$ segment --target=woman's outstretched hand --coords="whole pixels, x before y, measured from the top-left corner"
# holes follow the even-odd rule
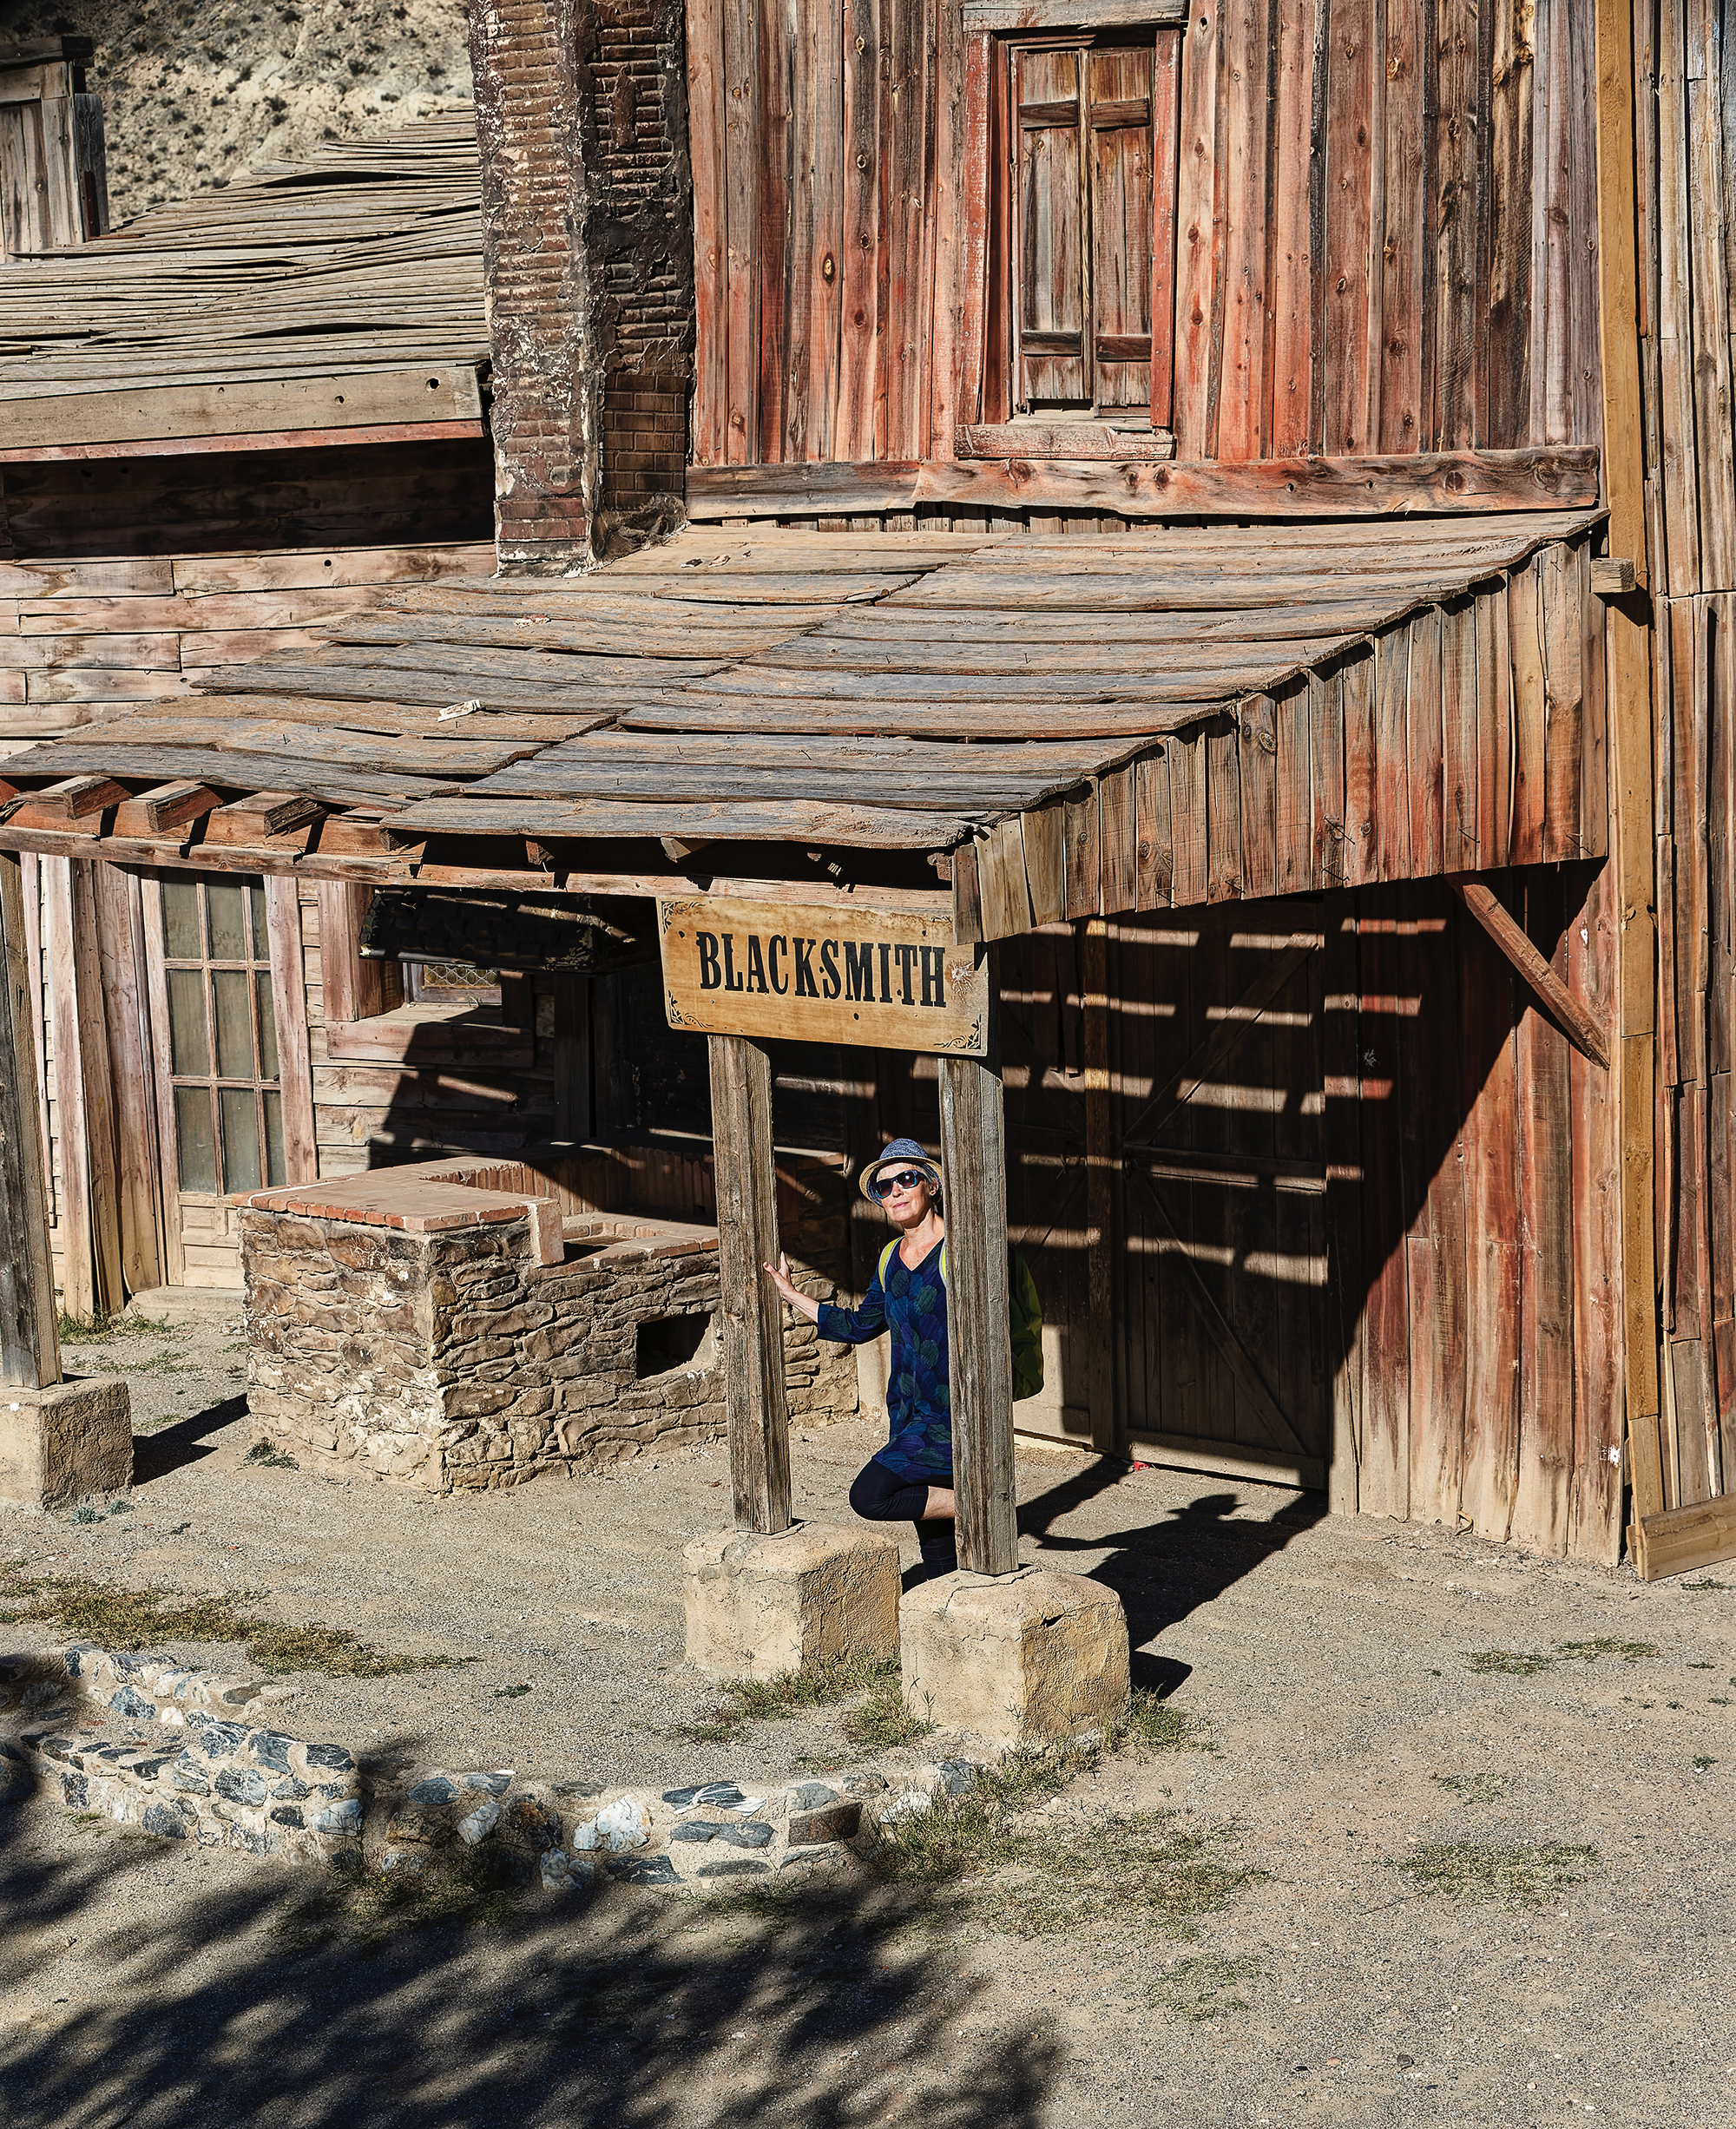
[[[786,1253],[781,1252],[775,1266],[766,1261],[762,1266],[786,1302],[810,1321],[818,1322],[819,1304],[802,1291],[790,1277]]]

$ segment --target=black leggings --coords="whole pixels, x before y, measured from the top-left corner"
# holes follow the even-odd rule
[[[951,1475],[906,1480],[877,1461],[871,1461],[853,1481],[849,1497],[851,1509],[865,1520],[881,1521],[911,1521],[914,1524],[926,1577],[930,1579],[957,1570],[957,1563],[955,1523],[949,1520],[926,1520],[923,1514],[930,1485],[950,1487]]]

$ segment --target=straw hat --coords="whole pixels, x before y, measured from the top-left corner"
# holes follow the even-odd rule
[[[898,1138],[889,1142],[879,1157],[865,1167],[859,1178],[858,1186],[864,1197],[875,1203],[871,1186],[880,1170],[891,1166],[911,1166],[920,1170],[930,1179],[937,1193],[940,1193],[943,1179],[942,1170],[917,1141],[909,1138]]]

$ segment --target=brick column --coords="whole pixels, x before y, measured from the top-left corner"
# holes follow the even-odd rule
[[[588,563],[601,476],[602,356],[593,325],[593,274],[586,245],[594,134],[588,53],[595,36],[592,0],[471,0],[470,31],[481,165],[487,303],[492,356],[497,555],[503,572],[552,573]]]
[[[471,0],[470,37],[483,181],[485,264],[493,358],[497,551],[503,571],[557,571],[584,564],[613,536],[642,537],[679,517],[694,328],[691,181],[687,154],[681,0]]]

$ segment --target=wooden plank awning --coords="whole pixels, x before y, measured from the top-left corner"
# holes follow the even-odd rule
[[[422,120],[372,141],[324,143],[302,162],[260,166],[226,187],[151,209],[93,243],[0,268],[0,463],[483,434],[477,369],[488,358],[475,123],[467,114]]]
[[[439,879],[572,877],[600,890],[691,891],[694,873],[952,891],[961,932],[993,938],[1061,917],[1559,859],[1601,851],[1601,694],[1588,650],[1590,512],[1452,521],[1144,531],[1119,537],[695,531],[579,580],[510,578],[405,588],[310,652],[217,674],[209,696],[159,706],[15,755],[0,771],[16,790],[0,842],[145,856],[148,789],[179,783],[212,795],[157,835],[174,862],[208,862],[233,846],[260,854],[259,793],[304,796],[280,853],[297,870]],[[106,794],[29,796],[69,779],[106,779]]]

